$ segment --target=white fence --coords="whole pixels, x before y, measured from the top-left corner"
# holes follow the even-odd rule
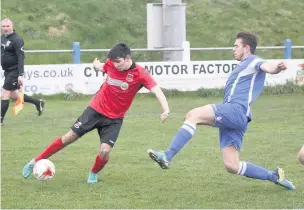
[[[64,93],[70,90],[80,93],[93,95],[100,87],[106,78],[102,73],[94,70],[92,64],[59,64],[57,65],[25,65],[25,92],[30,95],[39,93],[49,95],[60,93]],[[150,71],[153,76],[162,88],[171,89],[176,89],[182,91],[193,91],[202,88],[220,88],[224,86],[229,74],[237,64],[237,61],[227,60],[222,60],[220,61],[209,61],[187,62],[149,62],[137,63]],[[292,60],[286,60],[289,69],[277,75],[267,75],[266,80],[266,85],[283,84],[288,80],[292,80],[300,84],[304,84],[304,59],[296,59]],[[3,84],[4,76],[4,72],[1,70],[1,81]],[[146,92],[146,89],[143,89],[139,92]]]

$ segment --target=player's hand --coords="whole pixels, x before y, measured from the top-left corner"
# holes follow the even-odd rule
[[[282,62],[284,61],[280,62],[279,62],[277,67],[279,71],[282,71],[287,69],[287,65],[286,62]]]
[[[169,110],[165,110],[161,115],[160,117],[161,119],[161,123],[162,123],[168,118],[169,114]]]
[[[21,87],[23,87],[24,81],[24,77],[23,76],[19,76],[18,79],[18,85]]]
[[[95,68],[100,71],[102,71],[103,65],[98,58],[95,58],[93,62],[93,64],[94,68]]]

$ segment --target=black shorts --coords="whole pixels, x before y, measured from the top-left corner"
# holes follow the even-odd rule
[[[98,133],[99,134],[101,143],[105,143],[111,145],[109,146],[113,147],[119,135],[120,130],[123,122],[123,119],[112,119],[105,116],[97,112],[93,109],[91,107],[87,107],[84,111],[82,115],[79,117],[71,128],[76,134],[80,137],[94,129],[97,129]]]
[[[3,89],[7,90],[12,91],[19,89],[18,81],[19,73],[17,70],[12,70],[14,71],[5,71],[4,74],[5,78],[3,86]]]

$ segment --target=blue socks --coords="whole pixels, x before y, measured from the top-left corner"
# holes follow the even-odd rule
[[[185,121],[183,125],[172,140],[170,146],[169,144],[169,148],[165,151],[166,157],[169,162],[171,162],[174,156],[187,144],[194,134],[196,129],[196,125],[189,122],[190,121]],[[263,180],[268,180],[272,182],[276,183],[278,179],[278,175],[273,171],[270,171],[262,167],[248,162],[242,161],[240,163],[240,167],[238,173],[239,175],[244,176],[251,178]]]
[[[275,171],[269,171],[266,169],[260,166],[252,164],[252,163],[242,161],[241,163],[240,161],[240,168],[238,172],[239,175],[245,176],[249,178],[251,178],[263,180],[268,180],[272,182],[277,182],[278,177],[276,173],[273,172]]]
[[[165,152],[167,159],[170,162],[172,159],[184,146],[192,137],[195,132],[197,126],[187,121],[185,121],[183,125],[177,133],[175,137],[173,138],[169,147]]]

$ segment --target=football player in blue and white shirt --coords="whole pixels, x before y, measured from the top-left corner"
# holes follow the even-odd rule
[[[229,76],[225,86],[224,99],[223,103],[217,104],[211,104],[192,109],[187,113],[185,122],[178,132],[165,152],[160,152],[149,149],[148,152],[151,158],[159,164],[162,169],[167,169],[174,156],[178,153],[191,138],[195,132],[197,125],[206,125],[219,128],[219,137],[221,150],[225,169],[230,173],[236,174],[250,178],[263,180],[267,180],[291,190],[295,189],[293,183],[285,178],[283,169],[277,168],[271,171],[249,162],[241,161],[239,155],[243,140],[243,136],[247,129],[249,123],[252,119],[251,107],[254,101],[260,96],[263,91],[266,73],[275,74],[279,73],[287,68],[285,62],[266,62],[254,54],[257,46],[257,38],[254,34],[246,32],[241,32],[237,34],[233,51],[236,60],[240,62]]]

